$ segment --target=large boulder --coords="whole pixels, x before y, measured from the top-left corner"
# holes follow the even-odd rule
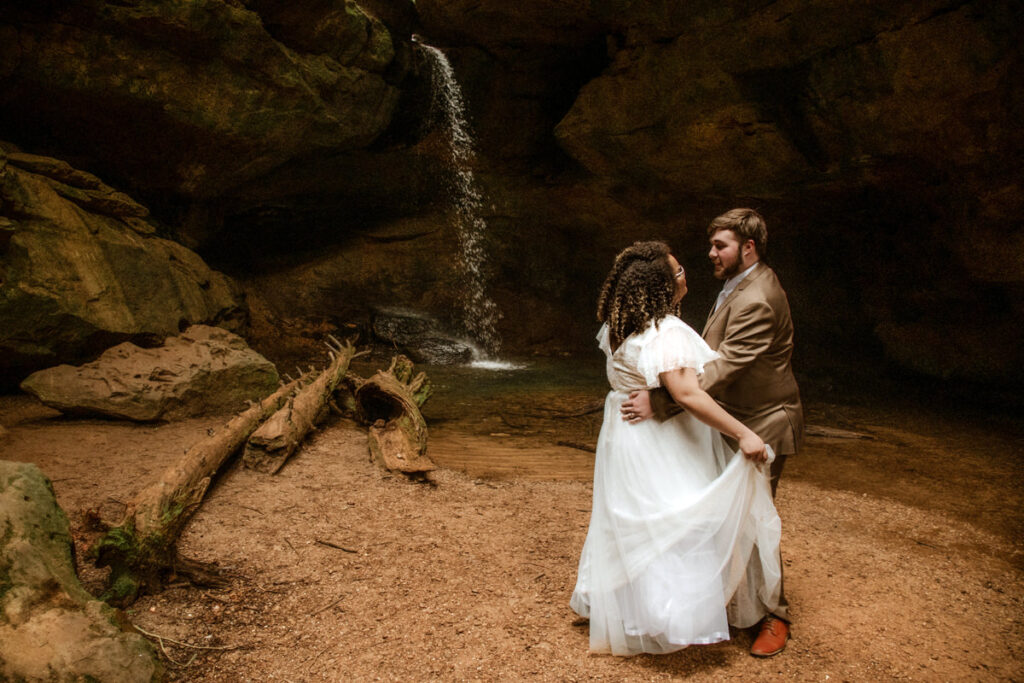
[[[161,338],[181,331],[191,323],[206,322],[237,328],[244,324],[245,311],[239,290],[227,277],[210,269],[199,256],[175,242],[157,237],[144,207],[92,176],[56,159],[0,150],[0,321],[0,384],[10,384],[34,370],[63,362],[81,362],[117,342],[128,339]]]
[[[386,25],[362,12],[353,0],[305,0],[301,2],[204,0],[143,0],[136,2],[84,2],[4,3],[0,18],[0,124],[23,143],[88,160],[91,167],[107,169],[142,193],[161,189],[194,199],[215,197],[286,162],[322,150],[341,151],[366,147],[388,127],[400,93],[392,83],[402,75],[402,64],[394,65],[396,48]]]
[[[34,465],[0,460],[0,679],[7,681],[115,681],[127,683],[160,681],[161,668],[150,645],[140,634],[123,630],[113,609],[89,595],[76,576],[68,520],[56,501],[50,482]]]
[[[277,389],[280,379],[274,365],[247,346],[241,338],[221,328],[195,325],[179,336],[168,338],[160,348],[143,349],[127,341],[108,350],[96,361],[77,367],[62,365],[33,373],[21,385],[22,389],[34,395],[45,404],[66,414],[91,415],[147,421],[232,412],[243,408],[246,401],[262,399]]]

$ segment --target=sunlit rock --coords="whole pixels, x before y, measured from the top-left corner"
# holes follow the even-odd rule
[[[199,256],[177,243],[154,235],[154,227],[144,219],[148,212],[141,205],[92,176],[53,159],[0,151],[0,321],[0,376],[24,377],[30,371],[62,362],[83,360],[118,341],[143,338],[162,338],[198,321],[238,326],[246,314],[238,290],[228,278],[210,269]]]
[[[22,389],[36,396],[46,405],[71,415],[93,415],[143,421],[235,412],[245,407],[245,402],[259,400],[272,393],[281,381],[274,365],[250,348],[240,337],[220,328],[195,324],[179,336],[168,338],[162,346],[148,350],[126,342],[104,352],[97,360],[78,367],[62,365],[35,372],[21,383]]]

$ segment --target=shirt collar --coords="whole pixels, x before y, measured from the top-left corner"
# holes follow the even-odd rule
[[[740,273],[731,278],[724,283],[722,291],[727,294],[729,293],[746,277],[756,268],[759,262],[755,262],[755,263]]]

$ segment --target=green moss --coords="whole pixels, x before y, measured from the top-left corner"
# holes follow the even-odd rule
[[[155,589],[159,587],[163,573],[170,567],[174,544],[167,539],[176,537],[172,530],[167,530],[166,534],[151,534],[142,538],[138,537],[132,524],[111,529],[92,546],[88,554],[100,567],[109,566],[111,570],[106,589],[100,599],[114,605],[124,606],[133,602],[144,588]],[[164,522],[175,523],[183,516],[184,506],[174,505],[163,514]]]
[[[138,548],[133,529],[130,525],[111,528],[90,548],[89,555],[91,559],[102,562],[108,559],[112,554],[128,563],[133,563],[134,558],[138,557]]]
[[[133,574],[128,571],[120,571],[112,570],[107,589],[100,597],[101,600],[113,604],[126,604],[132,602],[138,595],[142,587],[142,582]]]
[[[112,604],[125,604],[134,600],[142,586],[138,571],[140,566],[144,564],[142,559],[144,555],[134,533],[134,528],[130,525],[112,528],[105,534],[90,548],[89,555],[98,565],[111,567],[106,590],[99,599]]]
[[[184,504],[177,500],[175,500],[164,510],[161,516],[161,527],[169,529],[178,523],[186,508]]]
[[[433,388],[429,380],[424,376],[423,385],[412,395],[417,406],[421,408],[433,393]]]

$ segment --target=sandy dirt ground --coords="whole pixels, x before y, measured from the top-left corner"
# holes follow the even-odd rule
[[[588,629],[567,606],[590,513],[592,446],[600,420],[591,396],[577,395],[551,414],[496,410],[487,417],[459,422],[457,406],[432,424],[430,452],[442,467],[424,484],[386,473],[369,461],[364,429],[340,419],[320,429],[275,477],[228,465],[178,544],[185,557],[216,563],[230,578],[223,589],[202,589],[179,582],[132,605],[127,616],[153,640],[173,681],[443,681],[726,680],[873,681],[1024,681],[1024,465],[1024,433],[1016,420],[963,411],[944,413],[906,407],[816,404],[808,410],[812,429],[804,453],[789,462],[776,499],[782,518],[786,585],[794,619],[793,639],[784,654],[763,661],[747,655],[751,634],[738,630],[731,641],[663,656],[615,657],[588,653]],[[1,458],[36,463],[52,480],[60,503],[69,515],[80,559],[95,536],[82,521],[86,509],[116,520],[123,504],[223,417],[143,426],[107,421],[64,418],[24,396],[0,397]],[[80,572],[87,588],[99,593],[105,575],[82,560]]]

